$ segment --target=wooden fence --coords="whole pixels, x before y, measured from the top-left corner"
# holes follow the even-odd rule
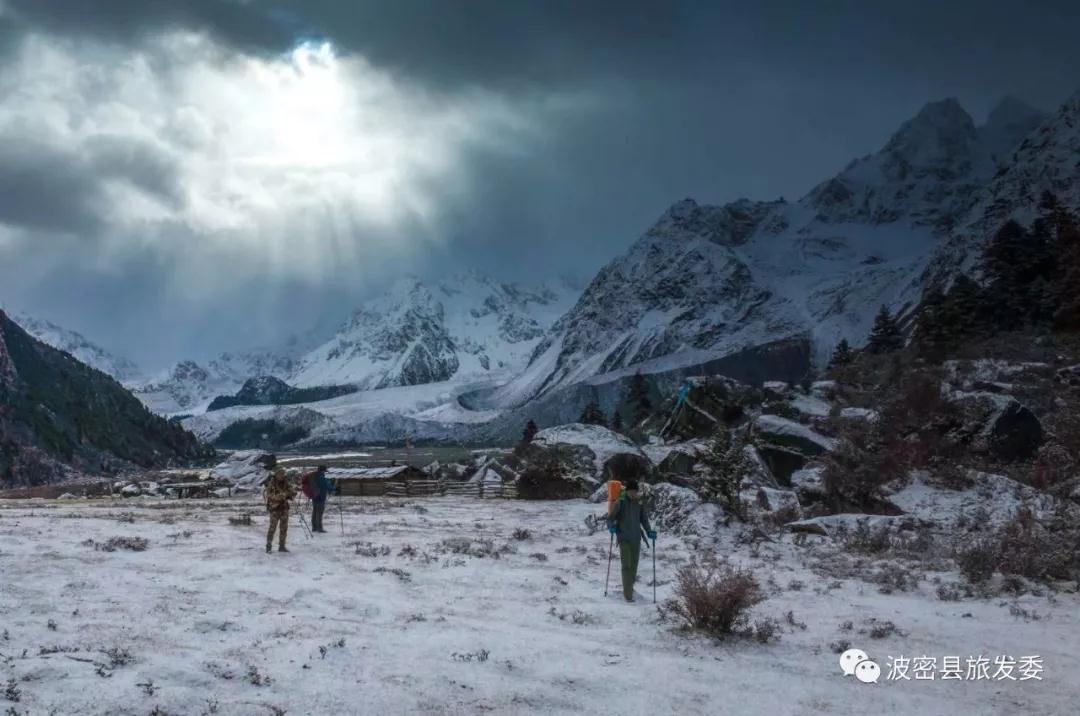
[[[481,499],[497,498],[514,499],[518,496],[516,486],[499,483],[467,482],[426,480],[394,481],[388,484],[384,495],[388,497],[402,497],[453,496],[463,496]]]

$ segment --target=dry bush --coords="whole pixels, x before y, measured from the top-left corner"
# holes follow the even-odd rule
[[[1018,515],[1004,525],[999,533],[999,559],[998,568],[1004,575],[1019,575],[1033,580],[1064,579],[1070,578],[1076,558],[1077,541],[1075,535],[1068,532],[1051,532],[1040,524],[1026,511],[1021,511]]]
[[[987,581],[997,568],[1000,552],[1000,545],[998,540],[992,536],[971,541],[966,541],[956,549],[954,556],[960,571],[967,580],[973,584],[977,584]]]
[[[750,571],[732,566],[726,562],[716,565],[700,566],[693,564],[680,568],[676,576],[675,597],[665,603],[666,610],[686,626],[719,637],[731,634],[746,627],[752,607],[765,599],[759,583]]]
[[[1039,581],[1073,578],[1080,567],[1080,531],[1071,526],[1051,525],[1057,529],[1052,529],[1036,520],[1030,511],[1024,509],[993,534],[958,547],[955,553],[955,558],[962,574],[973,584],[984,582],[997,570],[1007,577],[1021,577]]]

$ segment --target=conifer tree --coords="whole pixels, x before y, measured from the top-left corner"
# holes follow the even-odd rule
[[[842,338],[837,344],[834,350],[827,368],[830,370],[850,364],[854,357],[853,353],[846,338]]]
[[[868,339],[867,349],[870,353],[881,354],[896,351],[903,347],[903,337],[898,324],[886,306],[882,305],[875,319],[874,325]]]
[[[522,443],[526,444],[531,443],[533,439],[538,431],[538,427],[531,418],[527,423],[524,429],[522,439]]]
[[[588,403],[584,409],[580,417],[578,422],[586,424],[606,426],[606,418],[601,410],[597,401],[593,400]]]
[[[627,401],[629,405],[632,424],[637,425],[651,414],[652,410],[652,403],[648,394],[648,386],[644,377],[639,371],[632,377],[630,381]]]
[[[623,429],[623,423],[622,419],[621,414],[617,409],[612,417],[611,428],[616,432],[622,433]]]

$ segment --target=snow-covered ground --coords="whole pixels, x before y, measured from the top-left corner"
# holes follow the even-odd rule
[[[14,713],[113,714],[339,714],[530,714],[1071,714],[1080,696],[1075,649],[1080,640],[1080,599],[1074,594],[1001,600],[938,601],[930,579],[910,591],[882,595],[872,583],[821,572],[831,547],[779,534],[756,550],[734,546],[734,529],[709,549],[661,533],[657,564],[660,601],[670,596],[675,568],[713,549],[752,569],[769,595],[754,613],[781,621],[781,639],[764,645],[745,638],[721,642],[676,632],[651,605],[651,559],[643,555],[637,603],[602,595],[608,534],[589,534],[583,519],[603,508],[580,501],[535,503],[435,498],[423,501],[358,498],[344,501],[343,527],[333,504],[326,515],[327,534],[308,540],[293,516],[289,554],[263,553],[266,519],[255,500],[0,503],[0,705]],[[888,681],[888,657],[988,656],[1009,655],[1043,657],[1042,680]],[[843,639],[867,652],[883,669],[879,684],[863,684],[843,675],[832,647]],[[146,551],[102,551],[93,547],[115,537],[142,537],[149,541]],[[902,631],[876,639],[865,632],[889,620]],[[251,511],[253,526],[229,526],[228,516]],[[516,527],[531,530],[531,538],[517,541],[511,533]],[[8,681],[18,696],[19,702],[3,702]],[[477,556],[487,544],[501,556]],[[956,574],[936,573],[932,577],[955,581]]]

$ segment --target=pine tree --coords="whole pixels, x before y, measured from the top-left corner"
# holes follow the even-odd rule
[[[624,427],[620,411],[616,410],[612,418],[611,429],[617,432],[621,433]]]
[[[903,337],[898,324],[886,306],[882,305],[875,319],[874,325],[868,339],[867,349],[870,353],[881,354],[896,351],[903,347]]]
[[[714,435],[702,460],[707,472],[705,487],[705,494],[708,499],[722,506],[726,512],[741,521],[745,520],[745,510],[740,493],[743,476],[748,472],[750,466],[744,451],[746,440],[742,437],[733,439],[731,433],[722,427]]]
[[[1062,223],[1055,239],[1054,252],[1057,257],[1057,270],[1052,287],[1054,307],[1053,317],[1054,327],[1062,331],[1080,331],[1080,227],[1075,217],[1068,213],[1066,218]]]
[[[527,423],[524,429],[522,439],[522,443],[526,444],[531,443],[533,439],[538,431],[538,427],[531,418]]]
[[[837,344],[834,350],[827,369],[830,370],[850,364],[854,358],[853,353],[847,340],[843,337]]]
[[[597,401],[593,400],[588,403],[584,409],[580,417],[578,422],[586,424],[605,426],[607,421]]]
[[[648,385],[643,375],[638,371],[630,380],[627,403],[628,402],[631,413],[632,424],[636,425],[647,418],[652,413],[652,403],[648,394]]]
[[[991,325],[1000,330],[1016,329],[1043,319],[1048,308],[1046,282],[1054,272],[1055,261],[1052,252],[1053,218],[1039,217],[1029,231],[1016,222],[1011,220],[1001,227],[986,246],[983,253],[982,268],[988,279],[987,295],[990,312]]]

